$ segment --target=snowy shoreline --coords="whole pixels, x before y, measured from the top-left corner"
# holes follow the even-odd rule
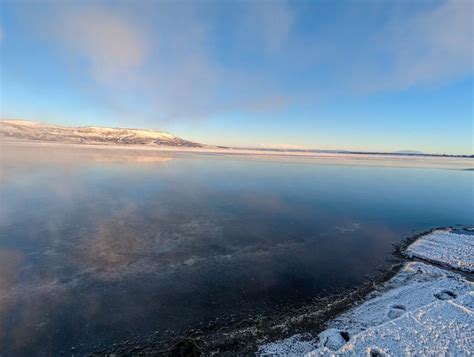
[[[440,264],[434,264],[417,257],[408,257],[408,247],[422,240],[431,234],[437,234],[441,231],[458,234],[455,229],[436,228],[408,238],[397,244],[392,256],[390,268],[382,268],[379,275],[353,290],[317,299],[303,305],[266,311],[257,315],[252,314],[242,319],[216,321],[206,327],[188,330],[185,334],[180,333],[169,339],[138,340],[131,344],[126,342],[97,351],[98,354],[116,353],[120,355],[138,351],[151,354],[164,351],[177,351],[184,348],[199,354],[282,356],[388,356],[411,355],[471,355],[474,348],[474,323],[473,319],[474,295],[473,273],[449,268]],[[474,231],[461,231],[474,239]]]
[[[469,157],[418,156],[394,154],[370,153],[295,151],[235,148],[211,147],[160,146],[140,145],[98,144],[83,144],[35,141],[13,140],[6,140],[0,137],[0,146],[5,156],[8,150],[19,151],[16,149],[33,150],[37,155],[43,153],[54,152],[54,157],[58,157],[58,147],[61,152],[76,153],[80,156],[90,154],[111,155],[116,159],[121,156],[126,156],[129,161],[133,158],[144,161],[144,157],[151,159],[159,159],[164,156],[168,158],[172,155],[185,153],[189,154],[212,155],[219,157],[225,157],[268,160],[304,160],[305,163],[310,162],[337,165],[353,165],[420,168],[434,168],[460,170],[474,170],[474,159]]]
[[[367,296],[364,302],[337,316],[326,324],[326,329],[315,338],[310,338],[301,334],[279,341],[263,345],[259,349],[260,356],[280,355],[335,356],[356,355],[379,356],[402,355],[431,355],[435,354],[454,355],[471,355],[474,349],[474,284],[472,280],[474,248],[474,236],[465,232],[461,233],[446,229],[433,231],[418,237],[403,253],[409,260],[396,275]]]

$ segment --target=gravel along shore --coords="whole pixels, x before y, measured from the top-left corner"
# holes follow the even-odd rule
[[[445,229],[431,232],[418,238],[403,252],[409,261],[405,263],[399,272],[375,291],[368,295],[365,301],[328,322],[327,328],[314,339],[309,339],[301,334],[279,341],[263,345],[259,349],[259,355],[351,356],[448,355],[465,356],[474,354],[474,285],[473,281],[474,263],[474,237],[472,230],[456,231]]]

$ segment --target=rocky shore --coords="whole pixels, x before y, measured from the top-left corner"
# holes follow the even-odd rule
[[[287,339],[263,345],[259,349],[259,355],[264,356],[274,355],[345,356],[361,355],[374,356],[424,355],[472,355],[474,346],[474,236],[471,230],[456,231],[452,229],[434,230],[419,237],[401,252],[407,259],[398,273],[367,296],[364,302],[339,315],[327,323],[326,329],[315,338],[309,338],[303,334],[293,336]]]
[[[303,305],[265,313],[257,316],[235,317],[220,321],[164,339],[159,335],[115,345],[110,348],[97,351],[93,355],[241,355],[255,354],[263,356],[293,355],[320,356],[349,356],[356,355],[383,356],[412,354],[416,355],[437,354],[467,355],[472,354],[474,317],[473,251],[474,233],[467,229],[439,228],[406,239],[395,248],[391,269],[383,271],[355,290],[315,300]],[[466,261],[460,264],[459,256]],[[453,244],[457,249],[448,249]]]

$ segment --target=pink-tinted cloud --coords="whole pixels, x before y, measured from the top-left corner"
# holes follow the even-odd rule
[[[429,87],[445,84],[472,73],[473,49],[472,2],[467,0],[450,0],[428,3],[412,12],[407,4],[399,4],[403,11],[387,11],[383,21],[373,21],[368,32],[356,31],[355,41],[341,43],[338,27],[344,25],[339,14],[333,14],[335,22],[329,21],[321,31],[313,31],[320,24],[301,24],[304,14],[301,8],[283,0],[249,2],[232,2],[230,8],[217,10],[219,3],[185,2],[130,2],[120,1],[112,3],[96,2],[44,2],[37,12],[32,6],[23,6],[19,14],[35,33],[41,35],[58,50],[82,92],[129,123],[146,124],[150,122],[202,118],[228,112],[272,113],[284,110],[293,105],[313,105],[318,98],[336,93],[364,94],[385,91],[400,91],[412,87]],[[348,21],[352,25],[362,20],[358,11]],[[224,16],[231,16],[230,26],[226,27]],[[311,31],[301,31],[306,26]]]
[[[67,50],[71,51],[71,55],[80,57],[89,64],[91,69],[91,74],[96,81],[105,85],[117,85],[118,82],[127,80],[142,66],[148,54],[148,47],[146,35],[135,23],[123,13],[111,11],[104,7],[96,5],[73,5],[71,6],[60,6],[54,8],[46,28],[51,36],[62,44]]]
[[[45,35],[48,40],[64,49],[65,59],[72,70],[71,76],[77,76],[76,65],[85,64],[85,77],[78,78],[83,92],[97,97],[97,101],[104,104],[119,115],[138,118],[147,117],[163,121],[179,118],[197,118],[233,110],[256,111],[278,110],[288,104],[288,99],[272,87],[275,83],[244,73],[240,69],[226,68],[213,57],[211,35],[213,21],[200,6],[191,3],[179,4],[138,2],[135,7],[120,1],[112,7],[98,3],[65,3],[46,2],[41,12],[30,14],[29,22],[34,24],[33,29]],[[260,39],[267,50],[276,52],[287,41],[293,18],[285,1],[277,1],[269,3],[248,3],[247,14],[240,19]],[[234,92],[249,94],[223,97],[222,93],[228,94]],[[94,82],[87,84],[88,78]]]

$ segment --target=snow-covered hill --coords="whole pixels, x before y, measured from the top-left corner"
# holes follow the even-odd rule
[[[30,121],[16,120],[2,120],[0,123],[0,138],[6,138],[27,140],[50,141],[68,143],[98,144],[151,145],[185,146],[190,147],[201,147],[204,145],[185,140],[165,132],[139,129],[117,128],[91,127],[66,127]]]

